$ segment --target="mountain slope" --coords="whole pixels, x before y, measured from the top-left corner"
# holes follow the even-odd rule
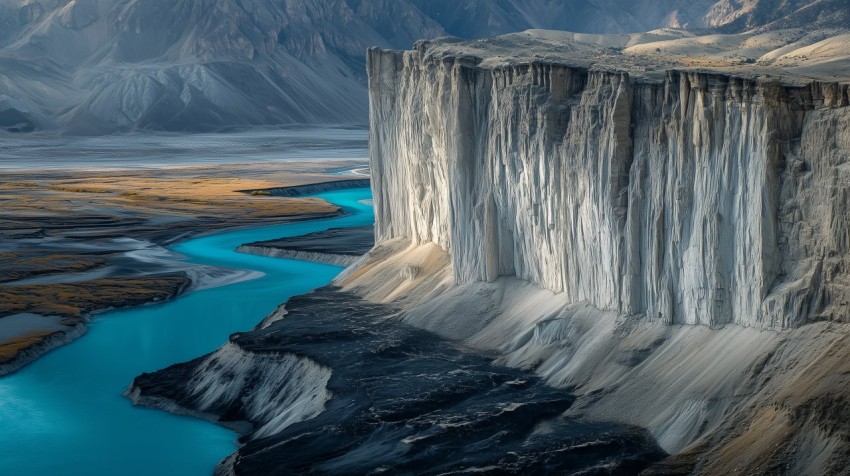
[[[643,31],[664,26],[700,28],[708,26],[730,29],[750,28],[768,22],[788,28],[790,20],[782,15],[803,10],[834,23],[846,10],[844,0],[788,1],[776,10],[768,0],[733,1],[585,0],[566,2],[550,0],[396,0],[70,0],[0,0],[0,129],[14,132],[47,129],[89,134],[141,129],[183,131],[203,131],[242,126],[305,123],[366,124],[364,51],[367,47],[406,48],[418,39],[451,35],[469,38],[494,35],[533,28],[545,28],[587,32],[616,32]]]

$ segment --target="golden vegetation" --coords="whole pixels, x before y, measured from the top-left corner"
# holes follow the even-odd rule
[[[45,254],[36,250],[19,250],[7,252],[0,252],[0,260],[3,264],[2,274],[0,274],[0,282],[14,281],[48,274],[81,272],[91,270],[103,266],[105,263],[102,257],[83,254],[55,253]]]
[[[0,222],[0,234],[7,231],[6,220],[16,221],[15,227],[33,229],[37,222],[33,217],[72,223],[75,217],[96,215],[109,216],[168,217],[173,224],[175,216],[190,220],[197,216],[220,220],[223,226],[242,225],[272,218],[306,214],[336,213],[338,208],[322,200],[271,196],[264,189],[314,182],[322,182],[339,176],[315,172],[317,164],[290,163],[280,164],[179,167],[159,169],[98,171],[49,170],[43,171],[9,172],[8,182],[0,182],[0,203],[5,213]],[[208,221],[202,225],[207,229],[215,224]],[[253,193],[244,193],[239,190],[257,190]]]
[[[7,189],[32,188],[37,188],[40,186],[36,183],[32,182],[2,182],[0,185],[0,190]]]
[[[99,188],[75,187],[57,187],[56,189],[60,191],[75,193],[96,193],[98,194],[107,193],[111,192],[107,189]]]
[[[190,280],[182,274],[169,274],[165,275],[131,278],[105,278],[76,283],[29,285],[14,286],[8,285],[0,285],[0,317],[25,312],[66,317],[68,325],[80,321],[86,314],[100,309],[128,307],[166,300],[175,296],[183,289],[190,284]],[[22,350],[38,344],[57,331],[53,330],[44,330],[31,332],[8,340],[0,344],[0,362],[11,360]]]
[[[50,191],[58,193],[69,193],[77,195],[97,194],[101,197],[92,197],[94,205],[120,209],[130,208],[146,213],[191,214],[227,218],[259,218],[291,216],[306,213],[331,213],[338,211],[336,207],[322,200],[298,198],[272,197],[268,192],[260,190],[247,194],[237,190],[275,187],[281,184],[264,180],[227,177],[215,178],[183,178],[118,176],[120,177],[97,177],[85,179],[71,179],[57,180],[50,183]],[[73,197],[76,201],[82,197]]]
[[[189,279],[181,274],[162,275],[132,278],[105,278],[76,283],[70,283],[14,286],[0,285],[0,316],[25,312],[79,318],[92,311],[113,307],[127,307],[165,300],[174,296],[185,286],[189,285]]]
[[[15,357],[19,351],[26,349],[41,342],[47,337],[55,333],[55,331],[35,331],[14,338],[1,344],[0,345],[0,362],[8,361]]]

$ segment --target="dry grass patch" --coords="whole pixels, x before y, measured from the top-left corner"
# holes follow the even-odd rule
[[[20,250],[9,252],[0,252],[0,262],[4,263],[0,273],[0,282],[5,282],[51,274],[81,272],[98,268],[106,264],[102,257],[82,254],[77,255],[61,253],[44,254],[35,250]]]
[[[47,337],[55,333],[57,331],[35,331],[30,333],[16,337],[10,340],[0,344],[0,363],[2,363],[13,359],[17,354],[19,352],[42,342]]]
[[[0,316],[28,312],[39,314],[79,318],[89,313],[100,309],[128,307],[166,300],[175,296],[191,282],[184,274],[167,274],[133,278],[105,278],[76,283],[12,286],[0,286]]]
[[[36,182],[16,181],[12,182],[6,182],[0,183],[0,190],[12,190],[24,188],[25,189],[34,188],[38,188],[39,186]]]
[[[93,204],[125,209],[130,208],[153,214],[163,212],[233,218],[288,216],[307,213],[334,213],[339,209],[323,200],[313,199],[272,197],[265,191],[249,195],[236,191],[255,188],[272,188],[281,184],[264,180],[220,177],[212,178],[163,178],[141,177],[95,178],[51,182],[52,189],[58,191],[96,191],[105,196],[94,198]]]
[[[97,194],[110,193],[110,190],[102,188],[82,187],[61,187],[56,190],[67,192],[76,193],[93,193]]]

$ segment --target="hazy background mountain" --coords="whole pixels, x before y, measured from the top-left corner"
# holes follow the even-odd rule
[[[363,51],[370,46],[409,48],[416,39],[451,35],[469,38],[490,36],[533,28],[541,28],[600,33],[644,31],[662,27],[699,29],[711,28],[728,33],[756,28],[835,27],[848,26],[849,0],[438,0],[0,0],[0,131],[21,132],[44,129],[80,134],[96,134],[127,130],[209,131],[242,126],[282,124],[366,124],[367,112]]]

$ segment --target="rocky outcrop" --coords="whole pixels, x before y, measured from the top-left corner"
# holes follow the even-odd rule
[[[141,374],[125,394],[136,404],[155,407],[174,413],[205,418],[258,438],[274,434],[295,423],[314,417],[320,413],[330,396],[326,386],[332,371],[309,359],[288,353],[254,352],[242,348],[232,341],[209,355],[186,364],[179,364],[160,371],[154,380],[152,374]]]
[[[449,253],[456,284],[512,275],[565,295],[569,302],[587,301],[599,309],[647,316],[671,323],[718,325],[730,323],[761,327],[791,327],[819,319],[844,319],[850,312],[850,231],[847,163],[850,152],[850,89],[847,84],[819,82],[788,86],[774,79],[733,77],[725,73],[671,70],[655,78],[630,71],[600,70],[573,57],[560,63],[537,61],[517,62],[464,55],[462,44],[449,54],[436,43],[424,42],[408,53],[370,49],[368,59],[371,105],[371,162],[378,243],[398,238],[435,243]]]

